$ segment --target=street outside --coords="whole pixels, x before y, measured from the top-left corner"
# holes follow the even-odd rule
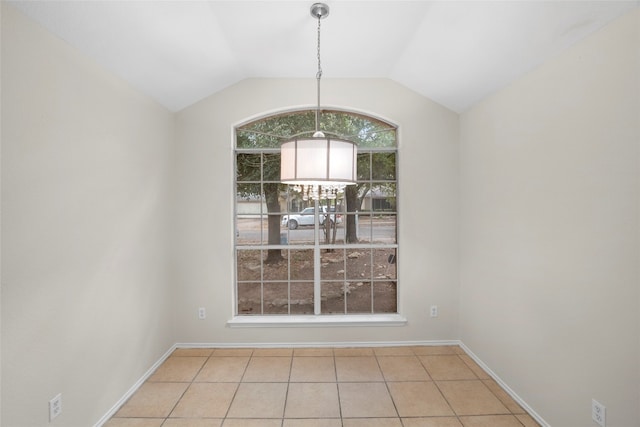
[[[396,216],[371,217],[367,216],[362,216],[358,221],[358,231],[357,235],[360,242],[370,242],[388,244],[396,244]],[[254,218],[239,218],[237,221],[237,243],[240,245],[252,245],[267,244],[268,240],[268,229],[267,220],[262,220]],[[291,244],[312,244],[314,241],[314,226],[301,226],[294,230],[290,230],[285,226],[280,226],[281,243],[287,242]],[[337,225],[336,243],[344,243],[345,229],[345,221]],[[321,229],[320,242],[324,243],[324,236]]]

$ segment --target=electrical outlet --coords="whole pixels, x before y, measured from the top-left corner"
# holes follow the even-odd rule
[[[198,310],[198,315],[199,319],[205,319],[206,317],[206,309],[204,307],[200,307]]]
[[[62,398],[61,393],[60,393],[49,401],[49,421],[51,421],[60,415],[62,411]]]
[[[438,317],[438,306],[436,305],[432,305],[430,308],[430,316],[433,317]]]
[[[596,423],[602,427],[606,427],[606,407],[594,399],[592,399],[592,418]]]

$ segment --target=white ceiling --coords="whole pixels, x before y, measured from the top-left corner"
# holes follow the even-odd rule
[[[334,0],[325,2],[331,7],[330,15],[322,21],[322,58],[323,78],[350,77],[378,77],[389,78],[457,112],[462,112],[487,95],[501,88],[617,17],[640,5],[640,0],[571,1],[567,0],[539,1],[514,0],[510,1],[371,1]],[[178,111],[246,77],[315,77],[317,65],[316,52],[316,20],[310,16],[311,1],[216,1],[64,1],[10,1],[13,5],[94,60],[174,112]]]

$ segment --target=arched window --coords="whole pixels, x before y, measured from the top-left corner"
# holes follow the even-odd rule
[[[358,145],[358,182],[333,199],[320,199],[317,215],[312,201],[305,198],[291,186],[280,183],[280,143],[296,135],[311,135],[315,129],[315,110],[303,110],[274,115],[247,123],[235,129],[235,217],[236,235],[235,240],[236,268],[235,283],[236,315],[308,315],[397,313],[397,143],[395,126],[370,116],[343,111],[322,111],[320,128],[327,134],[355,141]]]

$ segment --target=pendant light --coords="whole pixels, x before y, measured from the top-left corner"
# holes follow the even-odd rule
[[[320,48],[320,40],[321,20],[327,17],[329,13],[329,7],[323,3],[316,3],[311,6],[311,16],[317,19],[317,50],[318,70],[316,75],[317,85],[317,103],[315,115],[315,132],[312,137],[292,139],[281,144],[281,182],[294,186],[294,190],[301,192],[304,199],[333,199],[348,185],[356,184],[357,174],[357,146],[354,142],[326,136],[320,129],[320,82],[322,75]]]

